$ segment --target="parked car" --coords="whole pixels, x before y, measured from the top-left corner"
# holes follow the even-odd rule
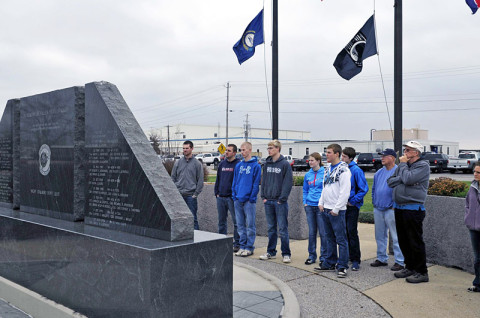
[[[308,161],[309,157],[309,155],[306,155],[302,158],[304,159],[295,158],[293,161],[292,170],[295,171],[305,171],[309,170],[310,166]]]
[[[449,159],[448,168],[450,172],[450,173],[454,173],[458,171],[462,171],[465,173],[473,173],[474,165],[480,158],[480,153],[476,152],[469,152],[467,153],[460,153],[457,158],[453,158]]]
[[[365,171],[368,171],[373,169],[377,171],[378,170],[382,168],[381,157],[381,155],[377,153],[360,153],[357,157],[357,163],[360,168]]]
[[[284,155],[285,158],[290,164],[292,166],[294,161],[293,157],[290,155]]]
[[[198,154],[195,158],[208,166],[209,166],[212,164],[218,164],[220,161],[220,153],[216,152],[212,152],[214,153],[208,153]]]
[[[421,158],[426,160],[429,161],[430,166],[430,170],[433,172],[437,172],[441,173],[445,170],[447,170],[447,168],[449,160],[448,156],[446,154],[428,153],[423,153],[421,157]]]

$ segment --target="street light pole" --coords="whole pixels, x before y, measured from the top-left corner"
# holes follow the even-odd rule
[[[402,124],[403,119],[402,108],[402,0],[395,0],[394,25],[394,150],[401,155],[402,147],[402,133],[403,129]]]
[[[272,50],[272,139],[278,139],[278,0],[273,0],[273,27]]]
[[[231,87],[228,81],[226,85],[227,90],[227,94],[226,111],[226,138],[225,136],[226,142],[226,147],[228,144],[228,136],[229,118],[229,88]]]

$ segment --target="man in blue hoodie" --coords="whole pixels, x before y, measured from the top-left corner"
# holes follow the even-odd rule
[[[244,142],[241,146],[240,150],[244,159],[235,166],[234,176],[232,186],[232,198],[234,202],[236,219],[239,238],[240,249],[234,254],[237,256],[247,257],[253,254],[254,250],[254,244],[256,236],[256,227],[255,223],[256,213],[256,202],[259,189],[259,185],[261,177],[261,168],[256,159],[251,157],[252,145],[248,142]]]
[[[358,225],[359,211],[363,203],[363,199],[369,189],[363,170],[353,161],[356,155],[355,149],[351,147],[345,147],[342,152],[342,161],[348,164],[349,169],[351,173],[351,188],[345,216],[350,260],[352,263],[352,271],[358,271],[360,267],[360,260],[361,256],[360,247],[360,243],[358,235]]]
[[[217,176],[214,189],[217,203],[218,219],[218,232],[221,234],[227,235],[227,226],[228,211],[230,210],[234,227],[234,242],[233,251],[238,252],[240,248],[239,237],[238,233],[233,200],[232,197],[232,186],[235,168],[239,161],[236,157],[237,147],[235,144],[228,144],[225,153],[225,160],[221,161],[217,169]]]
[[[277,233],[277,223],[278,225],[281,242],[281,250],[284,263],[291,263],[291,252],[289,246],[288,221],[288,205],[287,201],[293,185],[293,178],[291,166],[287,160],[280,154],[281,148],[281,143],[277,140],[272,140],[268,145],[268,151],[269,157],[267,157],[263,170],[261,194],[264,203],[266,216],[268,227],[268,240],[267,253],[260,256],[260,259],[265,260],[271,259],[276,257]]]

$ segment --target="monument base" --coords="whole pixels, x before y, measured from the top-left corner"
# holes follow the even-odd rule
[[[171,242],[119,232],[37,215],[19,212],[0,207],[0,275],[16,283],[89,317],[231,317],[233,313],[233,274],[232,239],[219,234],[195,231],[193,240]]]

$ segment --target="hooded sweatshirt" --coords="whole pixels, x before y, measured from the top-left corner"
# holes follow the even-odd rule
[[[267,157],[266,161],[263,168],[261,195],[262,199],[275,200],[281,203],[287,202],[290,193],[293,185],[293,176],[290,164],[283,155],[280,155],[279,159],[274,162],[271,156]]]
[[[256,158],[253,158],[248,161],[243,160],[236,165],[234,175],[232,186],[232,198],[235,202],[237,200],[243,203],[248,201],[252,203],[256,203],[257,197],[259,190],[259,185],[261,177],[261,168],[258,163]]]
[[[303,205],[307,204],[309,206],[317,206],[322,192],[323,186],[323,180],[325,168],[323,166],[318,168],[320,169],[315,172],[312,168],[305,174],[303,188]]]
[[[469,230],[480,231],[480,201],[479,184],[477,181],[473,181],[467,194],[466,201],[465,212],[465,216],[464,220],[466,226]]]
[[[351,174],[347,164],[342,161],[335,165],[330,165],[324,174],[323,187],[322,193],[318,204],[328,209],[331,209],[333,214],[338,214],[340,210],[346,210],[346,206],[350,195],[351,183]]]
[[[221,161],[218,167],[217,172],[217,176],[214,189],[215,196],[226,197],[232,197],[232,184],[234,175],[234,171],[236,166],[240,161],[240,160],[236,158],[231,162],[226,159]]]
[[[369,189],[363,170],[358,166],[356,162],[351,161],[348,166],[352,175],[351,178],[351,186],[350,195],[348,201],[350,204],[355,206],[360,209],[363,204],[363,200]]]

